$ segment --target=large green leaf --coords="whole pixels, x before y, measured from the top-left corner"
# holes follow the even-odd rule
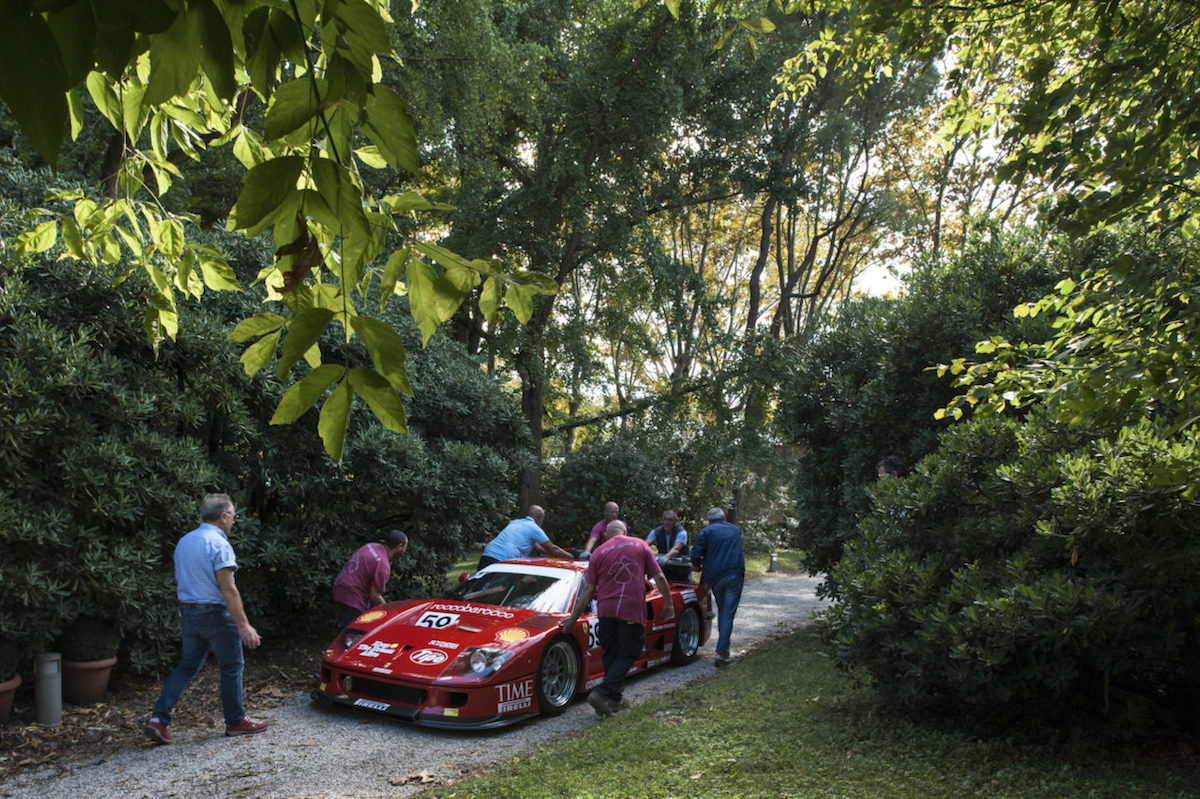
[[[441,323],[450,319],[460,305],[467,293],[452,281],[436,273],[433,268],[416,258],[411,258],[406,269],[406,281],[410,297],[410,305],[411,311],[422,333],[423,341],[427,342]]]
[[[405,270],[411,254],[411,248],[406,248],[393,252],[387,261],[381,277],[380,300],[380,311],[383,311],[389,298],[394,295],[397,282]]]
[[[387,323],[370,317],[356,316],[351,319],[351,326],[367,347],[376,371],[388,381],[395,390],[405,393],[411,396],[413,392],[407,377],[406,366],[406,352],[400,335]]]
[[[282,13],[265,7],[260,7],[253,10],[246,18],[242,26],[242,35],[245,51],[245,66],[252,85],[262,97],[268,96],[275,76],[275,68],[281,54],[281,47],[271,32],[270,22],[272,13]]]
[[[344,376],[346,367],[333,364],[324,364],[313,370],[301,380],[291,386],[279,403],[270,421],[271,424],[289,424],[300,418],[320,397],[330,385]]]
[[[324,13],[327,18],[331,16],[335,17],[347,33],[358,39],[364,49],[371,54],[389,51],[390,44],[384,21],[375,7],[363,0],[331,0],[326,5]]]
[[[512,284],[506,290],[504,299],[507,306],[511,309],[518,320],[524,325],[532,317],[532,297],[536,292],[527,286]]]
[[[363,123],[363,130],[377,146],[385,159],[394,167],[402,167],[415,175],[419,168],[415,132],[404,101],[394,90],[382,85],[376,85],[366,101],[365,110],[366,118]]]
[[[241,286],[235,273],[226,260],[215,253],[204,250],[196,250],[204,282],[208,287],[217,290],[241,291]]]
[[[351,369],[350,380],[355,392],[365,400],[381,423],[390,430],[400,433],[407,432],[406,415],[404,405],[396,391],[389,382],[372,370],[362,369]]]
[[[269,139],[282,138],[302,127],[318,113],[318,93],[324,96],[326,87],[323,80],[311,78],[307,75],[280,85],[274,92],[264,120],[264,136]]]
[[[499,284],[496,276],[489,276],[484,284],[479,301],[479,306],[480,310],[484,315],[485,320],[490,324],[495,322],[500,301],[499,288]]]
[[[334,316],[334,312],[323,308],[313,308],[299,313],[287,325],[288,332],[284,342],[276,372],[278,379],[283,380],[292,366],[317,340]]]
[[[186,11],[178,14],[169,28],[163,33],[150,37],[150,77],[144,100],[146,106],[155,106],[173,97],[186,93],[199,73],[203,46],[202,33],[203,29],[199,11],[193,6]]]
[[[294,204],[294,198],[298,196],[297,181],[304,166],[304,159],[299,156],[286,156],[266,161],[250,169],[243,178],[243,184],[229,221],[232,230],[248,230],[250,236],[258,233]]]
[[[267,366],[274,357],[282,333],[277,329],[274,333],[264,336],[246,349],[240,357],[245,372],[248,377],[252,377]]]
[[[286,321],[283,317],[273,313],[259,313],[241,321],[229,335],[230,339],[237,342],[243,342],[255,337],[276,331],[283,327]]]
[[[136,139],[140,134],[149,115],[150,108],[143,102],[147,89],[133,81],[129,81],[124,84],[121,92],[122,118],[125,130],[131,138]]]
[[[338,227],[332,232],[354,239],[369,236],[368,224],[363,208],[363,197],[361,188],[354,183],[349,172],[333,161],[325,158],[316,158],[311,165],[318,191],[338,222]]]
[[[95,105],[116,130],[120,130],[122,126],[123,109],[119,97],[106,77],[101,72],[92,72],[87,76],[86,83],[88,91]]]
[[[92,68],[97,30],[90,3],[85,2],[75,2],[46,16],[46,20],[58,44],[58,48],[64,64],[67,85],[74,86],[84,80]]]
[[[25,3],[4,3],[0,16],[0,98],[8,107],[23,132],[51,166],[55,166],[68,120],[68,108],[65,94],[68,88],[67,73],[56,41],[46,21]]]
[[[323,403],[319,416],[318,431],[326,451],[333,460],[340,463],[343,454],[345,437],[349,422],[352,393],[349,381],[342,381]]]
[[[201,59],[205,73],[217,95],[227,101],[231,100],[237,91],[237,83],[235,78],[233,42],[227,25],[220,12],[210,0],[195,0],[195,6],[200,18],[200,31],[203,44]]]
[[[31,230],[24,231],[17,236],[17,242],[23,252],[32,253],[43,252],[51,248],[57,240],[57,230],[58,222],[56,218],[41,223]]]
[[[400,194],[384,196],[381,200],[396,213],[421,210],[456,211],[456,206],[446,203],[432,202],[415,191],[408,191]]]

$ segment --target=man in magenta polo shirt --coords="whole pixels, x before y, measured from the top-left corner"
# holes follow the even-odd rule
[[[612,520],[607,527],[607,540],[596,549],[589,560],[585,585],[570,616],[559,623],[562,630],[570,630],[595,597],[599,619],[597,630],[605,672],[604,681],[589,694],[588,700],[599,715],[607,716],[619,709],[626,674],[643,650],[645,640],[646,598],[645,580],[652,577],[665,600],[663,607],[663,622],[675,618],[669,585],[651,549],[643,539],[628,536],[625,523]]]
[[[399,557],[407,549],[408,538],[401,530],[393,530],[388,533],[385,544],[373,542],[360,547],[338,573],[333,585],[333,597],[340,610],[340,624],[344,627],[369,608],[384,602],[382,594],[391,575],[391,561]]]
[[[610,501],[605,504],[602,519],[595,523],[585,544],[585,551],[590,554],[601,544],[605,543],[608,537],[607,529],[612,522],[619,520],[619,506],[616,502]]]

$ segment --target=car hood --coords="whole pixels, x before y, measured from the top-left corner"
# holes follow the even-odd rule
[[[364,631],[364,636],[338,656],[334,650],[327,651],[327,658],[347,669],[422,680],[467,676],[464,666],[468,651],[481,646],[491,649],[519,650],[558,625],[559,617],[519,608],[500,607],[457,600],[434,599],[390,604],[365,612],[349,628]]]

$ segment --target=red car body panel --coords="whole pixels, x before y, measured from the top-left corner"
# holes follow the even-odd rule
[[[595,640],[596,613],[588,612],[579,619],[568,637],[557,628],[582,589],[586,562],[531,558],[494,564],[487,571],[517,572],[526,580],[554,580],[555,591],[547,592],[557,608],[547,611],[455,598],[390,602],[367,611],[347,627],[323,654],[318,688],[312,698],[322,703],[360,707],[432,727],[477,729],[504,726],[544,712],[557,715],[576,696],[591,689],[603,679],[602,651]],[[711,634],[711,599],[688,580],[669,580],[676,619],[662,622],[663,596],[648,582],[646,640],[644,651],[629,672],[630,676],[671,661],[680,614],[692,607],[689,623],[699,622],[686,631],[686,649],[676,656],[680,662],[688,662]],[[566,640],[578,661],[577,671],[560,682],[569,682],[543,708],[538,679],[554,684],[551,667],[539,674],[543,656],[570,664],[571,654],[559,646],[550,655],[546,649]],[[475,673],[470,666],[472,658],[489,662],[483,673]],[[536,601],[545,605],[548,596],[540,595]]]

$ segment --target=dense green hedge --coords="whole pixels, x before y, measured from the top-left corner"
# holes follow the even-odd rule
[[[1001,418],[978,416],[946,430],[937,449],[904,478],[877,483],[874,506],[863,518],[832,573],[840,598],[827,614],[827,636],[838,664],[867,673],[879,694],[908,706],[966,710],[983,719],[1031,710],[1044,719],[1100,721],[1125,732],[1172,718],[1194,727],[1200,715],[1200,497],[1196,481],[1200,444],[1194,396],[1175,387],[1189,384],[1197,370],[1195,288],[1200,285],[1200,264],[1190,243],[1128,235],[1064,246],[1112,314],[1119,314],[1119,349],[1096,346],[1097,336],[1076,336],[1070,349],[1080,361],[1062,372],[1059,401],[1083,399],[1078,383],[1089,370],[1106,376],[1106,388],[1121,399],[1070,425],[1043,403]],[[1047,361],[1033,371],[1042,375],[1051,367]],[[1167,388],[1149,394],[1160,378]]]
[[[616,501],[621,509],[621,518],[630,524],[632,535],[644,534],[660,523],[662,511],[679,501],[667,499],[667,470],[650,458],[625,437],[612,436],[602,440],[588,443],[568,455],[552,472],[546,496],[546,529],[555,543],[567,548],[584,546],[593,525],[603,517],[603,509],[606,501]]]
[[[123,632],[122,660],[141,672],[169,666],[178,654],[171,552],[179,536],[196,525],[199,500],[208,491],[230,492],[241,511],[231,537],[240,558],[238,581],[251,617],[265,635],[295,624],[333,625],[328,589],[333,575],[353,549],[397,526],[409,533],[413,544],[394,572],[392,595],[428,593],[440,587],[441,575],[472,543],[491,535],[514,510],[513,475],[527,451],[518,406],[455,344],[436,336],[424,350],[409,323],[409,373],[418,395],[408,403],[411,435],[390,434],[364,412],[353,418],[343,465],[330,463],[315,432],[315,412],[288,427],[267,425],[281,388],[272,378],[247,379],[226,333],[246,312],[249,298],[234,294],[206,298],[203,306],[182,306],[179,340],[162,344],[156,359],[142,332],[140,279],[83,267],[71,261],[20,262],[0,251],[0,468],[7,477],[0,489],[0,651],[25,667],[74,619],[86,613],[115,621]],[[230,252],[248,284],[267,253],[245,243]],[[9,204],[0,223],[11,229],[19,209]]]
[[[975,236],[960,253],[946,263],[920,265],[907,280],[907,293],[899,299],[865,298],[845,305],[831,323],[792,352],[793,371],[783,384],[776,422],[782,438],[795,443],[798,456],[792,493],[796,523],[795,544],[806,552],[806,567],[813,573],[828,573],[841,556],[844,543],[854,537],[857,523],[869,510],[878,461],[895,454],[909,467],[936,448],[939,432],[948,426],[933,416],[955,393],[948,380],[940,379],[930,367],[972,354],[976,341],[998,332],[1019,339],[1041,340],[1050,328],[1044,319],[1013,319],[1013,306],[1042,297],[1069,270],[1041,231],[1001,233],[988,229]],[[830,579],[824,589],[836,596],[836,582]]]

